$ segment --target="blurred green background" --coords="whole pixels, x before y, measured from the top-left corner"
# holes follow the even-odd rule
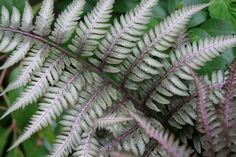
[[[33,104],[21,111],[18,111],[5,119],[0,121],[0,157],[43,157],[52,147],[51,143],[55,140],[55,136],[59,129],[56,123],[52,126],[44,129],[36,134],[17,148],[7,153],[7,149],[11,145],[22,132],[24,127],[26,126],[31,116],[37,108],[37,105]],[[189,36],[191,41],[197,41],[201,38],[212,36],[232,34],[236,32],[236,0],[215,0],[213,4],[208,8],[198,13],[193,17],[188,26]],[[149,29],[153,27],[175,10],[191,4],[206,2],[210,0],[160,0],[159,4],[154,8],[152,18],[148,25]],[[232,62],[236,55],[236,48],[232,48],[225,52],[223,56],[217,58],[210,62],[199,71],[201,74],[210,73],[214,70],[222,69],[226,69],[228,65]],[[119,16],[135,6],[141,0],[116,0],[113,15],[114,18]],[[17,73],[21,67],[17,65],[9,69],[0,72],[0,91],[4,88],[9,81],[16,79]],[[0,98],[0,116],[6,110],[7,106],[11,105],[19,94],[22,89],[17,89]],[[4,5],[10,9],[12,6],[16,6],[21,12],[24,7],[25,0],[0,0],[0,6]],[[55,12],[57,16],[72,0],[55,0]],[[29,0],[29,1],[33,8],[35,15],[40,8],[42,0]],[[85,9],[85,14],[91,10],[96,3],[96,0],[86,0],[87,2]],[[0,56],[0,63],[4,63],[5,56]]]

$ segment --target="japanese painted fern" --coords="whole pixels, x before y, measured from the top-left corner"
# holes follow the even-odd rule
[[[32,117],[22,134],[10,149],[14,148],[29,138],[33,134],[53,123],[58,117],[62,116],[61,125],[61,132],[57,137],[52,151],[48,155],[55,157],[65,157],[70,155],[87,157],[92,156],[127,156],[132,154],[136,156],[161,156],[186,157],[194,155],[213,156],[233,156],[236,152],[236,132],[233,128],[236,124],[236,120],[234,100],[236,81],[236,63],[234,63],[225,77],[222,71],[213,72],[212,77],[204,76],[199,78],[193,71],[201,68],[207,62],[220,55],[226,50],[236,45],[236,36],[232,35],[207,38],[191,43],[187,38],[187,25],[192,16],[199,11],[211,4],[202,4],[186,7],[176,11],[152,29],[148,30],[146,26],[149,22],[153,7],[157,4],[157,0],[142,0],[135,8],[110,22],[114,0],[99,0],[90,13],[81,17],[86,0],[75,0],[55,19],[53,8],[54,0],[44,0],[38,15],[34,18],[31,7],[26,0],[23,13],[19,12],[17,8],[13,7],[11,13],[6,7],[2,6],[0,28],[0,52],[9,54],[8,58],[0,69],[5,69],[21,61],[23,66],[17,80],[9,83],[2,95],[24,85],[24,90],[2,117],[3,118],[15,111],[37,102],[38,110]],[[105,137],[100,137],[95,133],[101,129],[111,133]]]

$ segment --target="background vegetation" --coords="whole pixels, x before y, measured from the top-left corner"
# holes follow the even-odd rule
[[[55,140],[55,134],[59,129],[56,124],[41,131],[25,142],[19,147],[9,152],[6,151],[12,143],[18,137],[31,116],[33,114],[37,107],[36,105],[31,105],[24,110],[20,110],[14,113],[0,122],[0,157],[41,157],[46,155],[48,151],[52,149],[51,143]],[[231,34],[236,32],[236,0],[215,0],[213,4],[207,9],[196,14],[188,25],[189,39],[192,41],[196,41],[202,38],[211,36]],[[208,2],[210,0],[160,0],[159,5],[154,8],[153,15],[148,27],[152,27],[167,16],[173,11],[182,7],[196,3]],[[236,56],[236,48],[231,48],[221,57],[219,57],[209,63],[198,72],[201,73],[210,73],[214,70],[221,69],[225,69],[232,61]],[[116,0],[113,15],[114,18],[122,14],[137,4],[140,0]],[[21,65],[17,65],[12,68],[0,72],[0,92],[10,80],[16,79],[17,73],[21,67]],[[14,102],[19,93],[23,89],[18,89],[13,91],[12,91],[0,98],[0,115],[2,115],[8,106]],[[23,11],[25,0],[0,0],[0,6],[5,5],[10,9],[12,6],[16,6],[19,10]],[[56,14],[62,11],[67,4],[71,2],[71,0],[56,0]],[[36,14],[41,4],[41,0],[29,0]],[[86,0],[85,12],[89,11],[95,4],[97,0]],[[7,57],[4,55],[0,55],[0,63],[2,64]]]

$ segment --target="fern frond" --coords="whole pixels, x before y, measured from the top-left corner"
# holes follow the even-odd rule
[[[30,124],[27,126],[25,131],[10,149],[12,149],[27,139],[33,134],[42,128],[47,126],[53,122],[63,111],[63,110],[68,108],[69,105],[74,106],[78,97],[78,92],[85,86],[86,82],[82,75],[84,70],[86,70],[84,68],[80,67],[82,65],[77,64],[77,68],[80,70],[77,70],[72,67],[68,68],[68,72],[66,71],[62,75],[59,82],[54,86],[50,87],[44,97],[41,103],[39,103],[39,110],[35,113],[31,119]]]
[[[38,98],[39,98],[46,92],[50,85],[53,86],[59,79],[65,67],[69,67],[74,61],[76,64],[76,60],[70,58],[60,53],[54,49],[52,49],[52,51],[49,56],[46,60],[43,67],[42,66],[41,71],[37,71],[33,73],[32,80],[26,88],[21,94],[21,96],[17,98],[16,102],[8,108],[8,109],[1,118],[1,119],[5,117],[14,111],[20,108],[23,108],[33,102],[36,102]]]
[[[173,126],[179,129],[186,128],[186,124],[190,124],[190,125],[194,126],[194,120],[196,120],[197,116],[197,104],[196,97],[197,97],[195,93],[191,93],[191,96],[187,97],[186,99],[184,98],[180,100],[179,99],[171,101],[169,105],[167,106],[169,114],[165,114],[166,119],[168,119],[168,123]],[[214,104],[218,104],[222,102],[224,98],[223,93],[221,87],[224,83],[224,76],[221,70],[213,72],[211,76],[205,75],[203,77],[205,83],[206,81],[206,87],[208,92],[207,99]],[[195,88],[191,85],[190,89]],[[163,108],[161,111],[164,112]],[[157,111],[160,112],[160,111],[161,110]]]
[[[124,61],[122,67],[121,66],[122,72],[122,85],[130,89],[137,89],[134,82],[140,82],[146,79],[150,79],[152,75],[156,75],[159,74],[159,68],[163,67],[164,65],[155,59],[155,57],[160,58],[166,58],[169,56],[163,52],[172,46],[172,43],[179,34],[179,33],[185,29],[187,22],[191,19],[192,15],[199,11],[208,6],[208,4],[199,5],[184,8],[181,10],[179,10],[174,13],[164,21],[155,27],[152,31],[152,28],[148,33],[144,34],[143,40],[139,41],[136,46],[133,50],[132,57],[128,58],[128,60]]]
[[[51,25],[54,19],[53,8],[54,10],[54,1],[52,0],[44,0],[41,7],[39,14],[36,18],[34,31],[33,31],[34,33],[43,37],[49,35],[49,34],[51,31]]]
[[[79,144],[81,144],[81,140],[80,142],[82,132],[86,132],[90,130],[94,130],[93,122],[92,121],[102,115],[103,111],[104,110],[112,104],[112,98],[110,94],[109,96],[108,90],[111,86],[105,83],[102,85],[97,85],[97,82],[95,85],[86,87],[83,92],[80,93],[80,98],[78,103],[77,104],[76,109],[72,110],[70,110],[68,115],[65,116],[63,121],[61,121],[61,123],[64,127],[63,128],[63,133],[57,137],[56,144],[54,145],[54,149],[51,156],[55,157],[60,156],[66,156],[74,150],[78,145]],[[93,89],[95,88],[96,90]]]
[[[82,55],[83,56],[90,56],[94,54],[92,53],[96,48],[99,43],[99,40],[103,38],[107,32],[108,27],[109,29],[110,24],[108,23],[111,17],[112,8],[113,6],[114,0],[100,0],[94,8],[88,15],[84,17],[84,23],[82,20],[79,24],[79,26],[76,30],[77,35],[75,37],[72,41],[73,41],[73,45],[70,45],[69,48],[73,51]]]
[[[109,25],[114,0],[99,0],[94,8],[79,22],[80,17],[86,0],[74,0],[56,19],[53,12],[54,0],[44,0],[38,15],[34,18],[31,7],[26,0],[22,16],[16,7],[10,11],[3,7],[0,22],[0,53],[12,53],[0,69],[8,68],[23,59],[23,66],[18,78],[15,82],[11,82],[2,94],[24,85],[24,90],[16,101],[7,111],[2,118],[17,110],[39,100],[38,110],[32,117],[29,124],[23,133],[10,149],[16,147],[36,132],[54,122],[63,112],[67,111],[61,122],[62,129],[56,140],[52,151],[49,156],[58,157],[65,157],[70,155],[79,156],[92,156],[105,155],[110,150],[126,152],[130,152],[137,156],[142,156],[151,142],[150,137],[156,140],[156,145],[157,156],[172,156],[177,157],[193,155],[193,151],[185,145],[189,143],[194,146],[198,153],[201,152],[201,146],[205,149],[204,156],[214,156],[226,153],[233,154],[235,144],[233,139],[229,142],[228,137],[236,138],[233,127],[236,123],[232,102],[235,90],[229,85],[235,85],[235,66],[228,76],[228,86],[226,93],[225,106],[222,105],[224,112],[222,121],[226,129],[222,131],[220,127],[221,122],[216,113],[216,109],[224,99],[222,86],[224,78],[223,73],[215,72],[211,78],[205,78],[210,85],[205,85],[191,70],[201,68],[208,61],[219,55],[228,48],[235,46],[236,42],[236,35],[225,36],[206,39],[187,44],[185,30],[188,22],[194,14],[210,4],[204,4],[187,7],[177,11],[157,26],[146,33],[146,26],[151,16],[152,9],[156,4],[158,0],[143,0],[132,10],[116,19],[113,26]],[[148,116],[152,116],[156,119],[147,120],[136,114],[136,108],[141,110]],[[100,128],[106,129],[110,134],[103,137],[96,136]],[[194,87],[192,79],[195,81],[199,103],[195,103],[196,93],[192,92]],[[159,112],[156,114],[144,106],[146,105]],[[164,130],[172,130],[178,135],[179,139],[171,133]],[[196,118],[198,120],[197,129],[194,128]],[[50,28],[54,22],[54,29]],[[137,121],[141,127],[136,126]],[[176,103],[181,99],[181,104]],[[161,127],[160,123],[167,128]],[[119,156],[124,154],[118,152]],[[222,136],[224,132],[227,136]]]
[[[44,45],[38,44],[40,45],[35,45],[31,51],[32,52],[29,52],[28,56],[24,59],[23,63],[23,67],[17,79],[18,80],[16,80],[8,85],[6,89],[4,90],[2,94],[3,94],[10,91],[11,90],[18,88],[27,84],[30,80],[33,72],[37,70],[42,66],[44,61],[48,55],[50,51],[50,49],[48,45]]]
[[[166,70],[156,79],[149,85],[150,87],[145,94],[143,104],[150,102],[150,97],[152,98],[155,93],[159,94],[163,94],[168,97],[170,96],[169,91],[175,95],[188,96],[187,90],[189,89],[182,86],[185,84],[181,80],[192,80],[191,73],[191,69],[198,69],[203,66],[206,62],[211,60],[217,56],[218,56],[227,49],[234,46],[236,44],[236,40],[235,36],[222,36],[203,40],[198,41],[200,42],[195,42],[182,47],[181,49],[177,49],[175,52],[170,54],[171,65],[169,62],[166,66]],[[165,92],[159,91],[161,89],[165,89]]]
[[[167,152],[170,156],[175,157],[181,157],[190,156],[190,155],[192,152],[192,150],[186,146],[184,145],[180,145],[180,144],[179,140],[175,139],[174,135],[169,133],[165,131],[159,126],[156,127],[154,126],[144,118],[143,118],[137,114],[130,111],[129,112],[130,116],[136,120],[139,124],[151,138],[154,138]]]
[[[80,19],[80,15],[82,14],[82,10],[85,4],[85,1],[83,0],[73,0],[73,1],[66,9],[66,10],[59,15],[54,26],[55,26],[54,32],[53,30],[52,32],[52,36],[50,36],[50,39],[58,44],[61,44],[67,42],[71,36],[75,29],[78,23],[77,21]]]
[[[116,20],[115,18],[114,24],[115,25],[110,28],[110,31],[106,36],[100,43],[100,45],[96,51],[94,52],[95,54],[98,58],[90,58],[90,62],[104,70],[104,71],[113,73],[118,71],[120,70],[111,65],[116,65],[121,63],[122,59],[126,58],[131,51],[131,49],[134,45],[134,42],[138,41],[141,35],[143,34],[146,27],[145,26],[149,21],[151,12],[153,7],[157,4],[157,0],[142,0],[140,4],[130,11],[124,15],[123,14],[120,18],[120,23],[117,18]],[[105,64],[109,64],[107,65],[105,67]]]
[[[198,108],[197,106],[198,114],[199,118],[198,119],[200,127],[200,130],[206,134],[206,137],[205,137],[209,145],[204,145],[204,149],[206,150],[206,155],[209,156],[213,157],[216,156],[217,148],[217,142],[221,142],[216,137],[220,135],[218,134],[222,131],[220,127],[221,125],[222,124],[218,121],[214,106],[209,102],[207,102],[207,96],[206,87],[194,72],[192,72],[192,76],[193,76],[196,87],[196,90],[198,98]]]
[[[17,63],[21,60],[25,58],[26,54],[28,53],[32,46],[32,41],[30,39],[26,38],[22,43],[17,46],[16,50],[14,50],[10,56],[6,61],[0,68],[0,70],[8,68],[13,65]]]
[[[83,105],[79,105],[78,109],[69,111],[69,116],[65,116],[63,121],[61,121],[61,124],[65,126],[63,129],[64,133],[58,136],[56,142],[55,146],[54,144],[54,149],[51,156],[55,157],[60,156],[66,156],[70,153],[71,153],[73,149],[75,149],[78,144],[81,143],[81,139],[80,135],[82,131],[82,130],[81,126],[84,120],[86,114],[91,105],[94,105],[94,101],[96,101],[96,97],[98,96],[99,92],[104,90],[105,86],[100,86],[102,87],[97,87],[97,91],[96,89],[95,92],[91,93],[91,95],[87,98],[87,100],[82,100],[85,101]],[[86,99],[86,95],[84,94],[90,94],[89,92],[93,92],[91,91],[91,87],[90,87],[85,90],[89,93],[82,92],[84,93],[81,93],[81,98],[83,99],[83,95]],[[70,114],[73,114],[74,115],[70,115]]]
[[[235,36],[220,36],[222,37],[208,38],[210,39],[201,40],[198,42],[193,42],[193,43],[183,47],[175,52],[175,54],[172,54],[172,60],[173,66],[170,71],[174,72],[176,70],[182,66],[187,65],[194,69],[198,69],[208,61],[209,61],[218,56],[227,49],[234,46],[236,42]],[[173,55],[175,55],[175,59]]]
[[[236,85],[236,61],[234,61],[230,68],[229,74],[228,75],[226,81],[225,88],[224,86],[226,93],[225,91],[224,97],[225,99],[223,105],[221,105],[222,112],[223,116],[222,115],[223,126],[224,136],[228,145],[226,146],[231,149],[228,150],[235,150],[236,146],[236,144],[233,142],[235,137],[236,137],[236,134],[234,126],[236,123],[236,118],[235,109],[236,109],[233,105],[233,99],[235,95],[236,89],[235,91]],[[228,151],[227,155],[229,153]]]

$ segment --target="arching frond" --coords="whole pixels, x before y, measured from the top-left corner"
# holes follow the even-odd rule
[[[44,65],[41,70],[42,71],[35,71],[31,81],[22,94],[21,92],[21,96],[17,98],[16,102],[11,106],[9,108],[1,118],[5,117],[14,111],[20,108],[23,108],[33,102],[36,102],[40,96],[41,97],[46,92],[50,85],[53,86],[59,79],[65,67],[69,67],[74,61],[76,64],[76,60],[69,58],[63,54],[60,53],[54,49],[53,48],[48,59],[45,61]]]
[[[78,97],[78,93],[82,90],[83,86],[85,86],[86,82],[85,77],[84,79],[83,74],[84,68],[80,67],[81,65],[77,64],[77,66],[78,70],[75,69],[71,67],[67,69],[68,71],[69,72],[65,71],[60,78],[60,80],[56,85],[49,88],[43,99],[39,104],[39,110],[33,116],[31,119],[30,124],[27,126],[25,131],[10,149],[14,148],[15,147],[27,139],[33,134],[42,128],[47,126],[52,123],[55,118],[59,116],[63,111],[63,110],[68,108],[69,105],[74,106]]]
[[[3,94],[11,90],[18,88],[27,84],[30,80],[33,72],[37,70],[42,66],[44,61],[48,55],[50,51],[50,49],[48,45],[44,45],[38,44],[40,45],[35,45],[31,51],[32,52],[29,52],[28,56],[24,59],[23,63],[23,67],[20,73],[18,78],[14,82],[10,83],[7,87],[3,92]]]
[[[83,132],[87,132],[90,130],[94,130],[93,119],[97,119],[98,117],[102,115],[103,111],[112,104],[112,99],[111,94],[110,96],[108,92],[110,87],[112,86],[106,84],[102,85],[98,85],[102,83],[101,82],[95,83],[95,85],[86,87],[83,92],[80,93],[80,98],[75,109],[69,111],[68,115],[65,116],[63,121],[60,122],[64,126],[62,130],[64,132],[63,133],[57,137],[56,144],[55,142],[53,153],[52,151],[51,156],[55,157],[62,156],[66,156],[70,153],[79,145],[86,145],[86,143],[81,143],[82,134]],[[93,89],[95,88],[96,90]]]
[[[82,156],[87,157],[91,156],[126,155],[146,156],[148,154],[155,156],[189,157],[198,154],[202,156],[226,156],[235,154],[235,139],[236,135],[235,128],[235,108],[232,104],[235,96],[235,72],[236,67],[234,62],[225,80],[224,72],[216,71],[210,76],[203,76],[206,84],[191,71],[198,70],[207,62],[220,55],[227,49],[236,45],[236,36],[233,35],[202,39],[196,42],[191,43],[187,40],[187,32],[186,27],[188,22],[194,14],[210,5],[208,4],[200,4],[183,8],[173,13],[162,22],[150,30],[146,27],[151,17],[152,9],[156,4],[158,0],[143,0],[133,9],[111,22],[112,8],[115,0],[99,0],[91,12],[80,19],[86,0],[74,0],[55,18],[54,13],[54,0],[44,0],[38,14],[34,17],[31,6],[25,0],[25,7],[22,14],[15,6],[9,11],[6,7],[2,7],[0,18],[0,52],[3,53],[3,58],[9,54],[8,60],[1,65],[0,69],[6,69],[22,60],[20,73],[16,80],[9,83],[3,94],[13,89],[23,86],[23,91],[12,106],[11,105],[2,118],[16,110],[27,106],[34,102],[38,102],[38,109],[31,119],[23,134],[16,141],[10,149],[14,148],[38,131],[54,122],[65,110],[65,114],[61,122],[61,130],[49,155],[53,157]],[[135,113],[139,112],[151,119],[147,120]],[[193,151],[187,145],[194,147]]]
[[[136,47],[133,49],[132,56],[127,59],[129,60],[124,61],[122,67],[121,66],[122,72],[122,84],[126,87],[130,89],[137,89],[137,88],[133,82],[140,82],[146,79],[150,79],[152,75],[156,75],[160,73],[158,69],[164,66],[164,65],[155,59],[155,57],[160,58],[165,58],[169,56],[163,52],[172,46],[172,43],[176,38],[185,28],[187,23],[191,18],[193,14],[199,11],[208,6],[208,4],[204,5],[200,5],[183,8],[182,10],[179,10],[174,13],[164,21],[158,25],[152,30],[145,34],[142,40],[138,42]]]
[[[107,32],[108,27],[109,29],[110,24],[108,23],[111,17],[112,8],[114,1],[115,0],[100,0],[91,12],[85,17],[84,18],[85,21],[80,21],[79,26],[76,31],[77,34],[73,40],[73,45],[70,45],[70,49],[71,49],[75,52],[80,54],[83,56],[90,56],[94,54],[92,53],[96,48],[99,43],[99,39],[100,40],[104,37]]]
[[[115,25],[110,28],[110,31],[106,36],[100,43],[98,49],[94,52],[97,58],[90,58],[90,62],[95,65],[101,67],[99,68],[104,69],[104,71],[113,73],[119,71],[119,69],[111,65],[116,65],[121,63],[122,59],[126,58],[131,51],[131,48],[135,45],[134,42],[137,42],[142,34],[143,34],[146,27],[145,26],[149,21],[150,15],[153,7],[157,2],[157,0],[142,0],[140,4],[130,11],[124,15],[123,14],[120,18],[120,23],[117,18],[116,20],[115,18],[114,24]]]
[[[233,47],[236,43],[235,36],[223,36],[221,37],[211,38],[209,39],[201,40],[197,43],[188,44],[180,49],[176,50],[175,52],[170,54],[171,65],[169,62],[165,67],[165,69],[159,77],[152,82],[150,84],[145,95],[144,103],[151,103],[150,98],[155,100],[155,94],[162,95],[169,97],[173,95],[188,96],[188,88],[184,84],[183,80],[192,80],[190,69],[198,69],[203,66],[206,62],[211,60],[217,56],[218,56],[228,48]]]

